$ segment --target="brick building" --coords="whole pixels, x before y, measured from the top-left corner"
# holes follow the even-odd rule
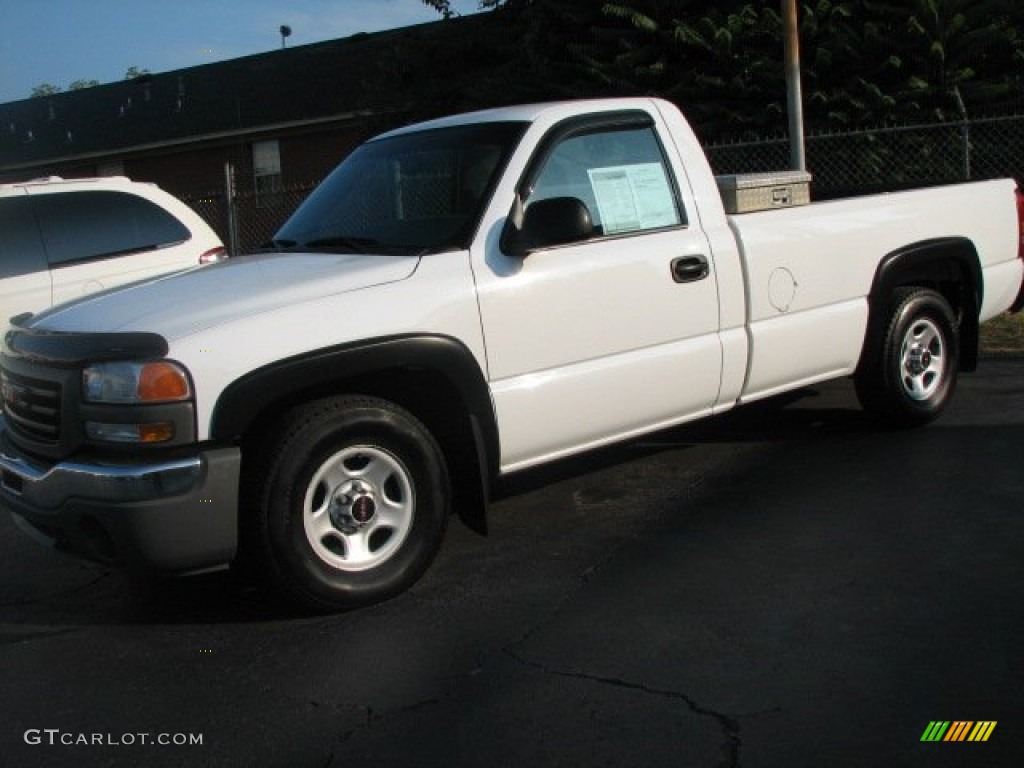
[[[291,48],[74,91],[0,104],[0,182],[55,175],[69,178],[116,174],[154,183],[189,202],[214,225],[226,242],[233,238],[241,251],[249,248],[276,227],[304,195],[362,139],[387,127],[461,107],[463,87],[472,73],[488,63],[488,38],[500,33],[489,14],[472,16]],[[230,238],[226,198],[226,170],[230,168],[237,200],[259,212],[259,227],[242,226],[242,232]]]

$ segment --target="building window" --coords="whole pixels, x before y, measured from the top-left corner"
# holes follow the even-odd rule
[[[97,176],[103,177],[125,176],[125,169],[123,161],[119,160],[113,160],[100,163],[97,167]]]
[[[277,203],[282,185],[282,180],[279,141],[275,140],[258,141],[252,144],[255,192],[260,205],[270,207]]]

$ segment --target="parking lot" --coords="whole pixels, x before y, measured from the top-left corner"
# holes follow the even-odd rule
[[[962,377],[953,404],[938,423],[919,431],[882,433],[864,419],[847,382],[834,383],[514,478],[491,507],[491,536],[482,539],[453,523],[437,564],[412,591],[378,607],[327,617],[297,617],[221,572],[151,586],[43,551],[6,518],[0,520],[1,749],[6,765],[463,766],[1016,766],[1024,759],[1024,701],[1020,673],[1024,643],[1024,472],[1024,358],[984,360],[978,374]],[[926,726],[935,721],[997,721],[985,743],[921,742]]]

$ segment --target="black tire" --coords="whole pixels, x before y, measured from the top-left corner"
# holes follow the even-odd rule
[[[365,397],[339,397],[311,402],[293,409],[259,442],[257,459],[246,468],[244,486],[249,491],[243,511],[242,545],[253,551],[243,552],[273,588],[302,610],[325,612],[371,604],[391,597],[413,585],[433,561],[445,533],[450,507],[449,481],[442,451],[429,431],[410,413],[387,401]]]
[[[864,409],[893,427],[910,427],[926,424],[939,416],[954,393],[959,369],[959,336],[957,322],[950,305],[942,295],[932,290],[920,288],[904,288],[894,293],[884,336],[880,339],[868,339],[868,354],[855,378],[856,393]]]

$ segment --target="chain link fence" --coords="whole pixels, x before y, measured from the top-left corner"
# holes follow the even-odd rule
[[[182,200],[191,207],[210,225],[233,254],[252,252],[268,242],[280,227],[291,215],[320,182],[314,181],[270,189],[258,190],[250,178],[242,185],[235,178],[230,182],[226,180],[223,188],[198,194],[181,196]]]
[[[969,180],[1012,177],[1024,183],[1024,115],[973,120],[969,122],[882,128],[855,132],[808,135],[805,141],[806,164],[813,177],[813,197],[819,200],[866,193]],[[259,192],[254,178],[227,180],[223,189],[182,196],[215,230],[233,253],[247,253],[265,244],[315,187],[318,180]],[[714,171],[719,174],[760,173],[788,168],[789,144],[785,137],[771,139],[704,146]],[[409,190],[410,204],[431,207],[429,196],[434,188],[426,178],[422,188]]]
[[[813,174],[814,198],[824,199],[856,194],[970,180],[1011,177],[1024,181],[1024,115],[975,120],[969,122],[882,128],[856,132],[808,135],[805,140],[806,167]],[[789,164],[789,139],[781,138],[730,144],[711,144],[705,147],[713,170],[718,174],[759,173],[788,168]]]

